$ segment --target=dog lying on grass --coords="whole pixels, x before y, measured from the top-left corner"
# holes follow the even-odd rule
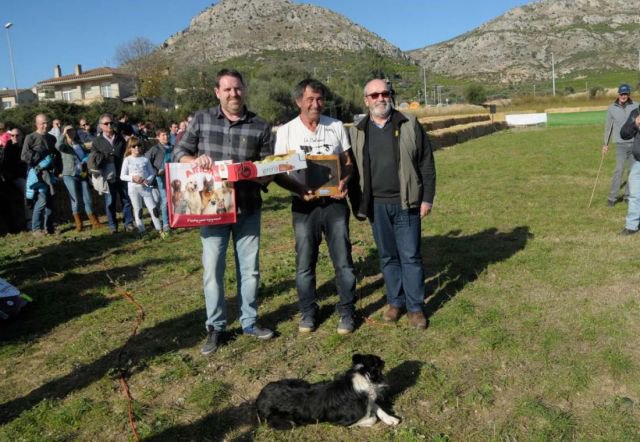
[[[395,426],[401,420],[386,413],[377,403],[382,389],[385,387],[383,375],[384,361],[376,355],[365,355],[355,354],[352,358],[352,367],[346,372],[333,380],[311,384],[300,379],[285,379],[267,384],[260,393],[256,401],[259,420],[276,429],[290,429],[296,426],[321,422],[329,422],[337,425],[369,427],[374,425],[379,417],[386,425]]]

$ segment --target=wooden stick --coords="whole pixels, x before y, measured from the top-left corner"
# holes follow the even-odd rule
[[[598,181],[601,170],[603,163],[605,154],[603,151],[601,154],[601,159],[596,178],[591,195],[588,205],[588,209],[589,207],[590,209],[592,202],[594,196]]]

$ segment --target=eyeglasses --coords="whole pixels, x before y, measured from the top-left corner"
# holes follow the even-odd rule
[[[114,123],[110,121],[108,122],[103,122],[102,125],[105,125],[110,126]]]
[[[380,96],[383,98],[390,98],[391,94],[391,92],[389,91],[384,91],[380,92],[375,92],[367,95],[367,97],[371,97],[370,98],[375,100],[379,98]]]
[[[134,145],[130,147],[132,148],[130,149],[139,148],[142,146],[138,145]]]

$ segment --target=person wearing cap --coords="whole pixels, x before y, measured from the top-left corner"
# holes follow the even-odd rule
[[[607,205],[612,208],[618,200],[618,194],[624,181],[622,181],[626,164],[629,171],[633,163],[632,150],[633,141],[623,140],[620,135],[620,129],[627,120],[629,116],[634,109],[638,108],[638,104],[634,103],[630,97],[631,89],[629,85],[625,84],[621,84],[618,89],[618,97],[608,108],[607,118],[604,133],[604,143],[602,147],[602,153],[607,154],[612,137],[616,145],[616,166],[613,174],[610,191],[607,200]],[[629,198],[629,183],[625,186],[623,198],[626,202]]]

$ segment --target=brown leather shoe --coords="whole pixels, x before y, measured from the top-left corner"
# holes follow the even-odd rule
[[[402,312],[401,308],[390,305],[388,305],[387,308],[383,314],[383,317],[382,317],[385,322],[397,322],[400,317]]]
[[[411,326],[420,329],[427,329],[427,322],[425,317],[422,311],[418,311],[416,312],[407,312],[407,318]]]

